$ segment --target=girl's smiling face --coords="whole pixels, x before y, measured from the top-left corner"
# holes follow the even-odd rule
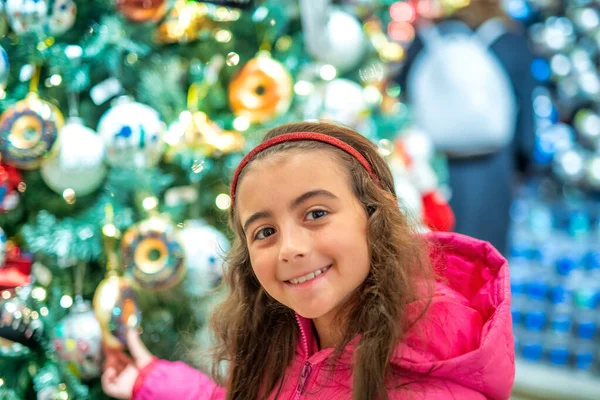
[[[353,192],[348,174],[332,151],[323,150],[297,151],[291,150],[252,162],[247,168],[239,184],[236,196],[237,215],[244,230],[252,268],[261,285],[271,297],[306,318],[330,320],[349,297],[363,282],[369,273],[370,261],[367,239],[367,213]]]

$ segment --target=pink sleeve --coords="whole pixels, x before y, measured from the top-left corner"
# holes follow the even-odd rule
[[[163,360],[157,360],[146,370],[141,372],[132,394],[132,400],[166,400],[170,399],[185,400],[221,400],[225,399],[225,389],[219,386],[206,375],[182,362],[171,362]]]

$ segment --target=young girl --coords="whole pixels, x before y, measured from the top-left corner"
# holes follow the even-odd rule
[[[508,399],[514,378],[514,354],[511,322],[508,265],[489,243],[450,233],[433,233],[423,236],[412,232],[398,206],[391,173],[376,147],[360,134],[338,125],[319,123],[296,123],[274,128],[240,164],[232,180],[230,222],[236,237],[228,259],[225,281],[231,293],[214,315],[213,325],[218,341],[214,372],[215,381],[180,362],[157,361],[142,344],[136,332],[129,332],[128,345],[133,361],[121,353],[109,353],[102,383],[106,393],[116,398],[141,400],[264,399]],[[226,360],[227,373],[221,377],[217,364]]]

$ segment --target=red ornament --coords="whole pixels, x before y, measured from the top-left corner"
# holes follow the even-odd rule
[[[4,164],[0,164],[0,212],[5,213],[14,209],[19,203],[20,194],[19,189],[24,187],[22,176],[19,170],[14,167]]]
[[[7,245],[6,260],[4,266],[0,267],[0,290],[5,289],[13,288],[26,285],[30,283],[30,277],[33,261],[32,255],[27,253],[22,253],[19,247]]]

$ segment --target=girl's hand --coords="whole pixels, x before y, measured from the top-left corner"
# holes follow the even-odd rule
[[[127,343],[132,359],[122,351],[105,347],[105,360],[104,371],[101,380],[103,389],[106,394],[117,399],[131,399],[134,385],[139,374],[139,370],[148,365],[154,358],[145,346],[141,340],[138,333],[135,329],[130,329],[127,334]]]

